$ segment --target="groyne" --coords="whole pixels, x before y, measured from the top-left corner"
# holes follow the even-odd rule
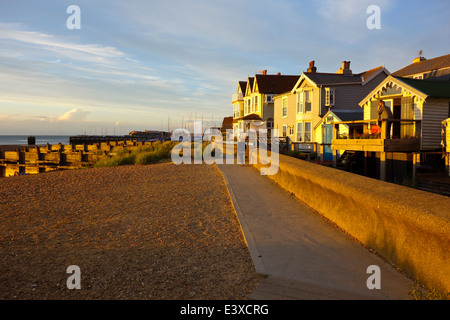
[[[13,150],[9,148],[3,148],[6,150],[0,150],[0,177],[4,177],[27,174],[35,174],[49,171],[67,169],[76,169],[90,166],[104,156],[111,154],[114,148],[119,146],[131,148],[147,145],[150,145],[154,142],[146,141],[119,140],[115,141],[109,141],[103,142],[65,145],[61,144],[53,145],[48,144],[44,146],[26,146],[18,147]]]

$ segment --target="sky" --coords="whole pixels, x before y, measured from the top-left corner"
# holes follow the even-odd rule
[[[29,135],[126,134],[133,130],[163,130],[181,128],[184,123],[196,119],[211,125],[220,125],[224,117],[232,115],[231,95],[236,91],[238,81],[245,81],[257,71],[266,70],[271,74],[299,75],[308,68],[309,62],[314,60],[318,72],[337,72],[344,60],[351,61],[350,69],[357,73],[383,65],[392,73],[409,65],[422,49],[425,59],[450,54],[450,2],[446,0],[411,1],[391,0],[250,0],[246,1],[186,0],[130,0],[126,1],[86,0],[0,0],[0,135]],[[380,29],[369,29],[366,22],[374,12],[366,12],[370,4],[380,7]],[[73,4],[80,8],[80,29],[68,29],[67,20],[71,21],[73,12],[67,10]]]

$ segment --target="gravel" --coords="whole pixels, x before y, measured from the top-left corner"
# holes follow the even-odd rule
[[[126,166],[50,172],[34,175],[0,178],[0,299],[55,299],[59,300],[74,299],[80,300],[107,299],[186,300],[224,300],[245,299],[262,279],[255,270],[221,174],[215,166],[201,165],[177,165],[165,163],[145,166]],[[81,289],[68,289],[66,281],[71,275],[66,272],[69,265],[78,265],[81,271]]]

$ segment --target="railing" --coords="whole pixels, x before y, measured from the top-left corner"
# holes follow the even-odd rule
[[[359,120],[351,121],[333,122],[333,139],[420,139],[421,135],[421,120],[403,119],[385,119],[381,120],[377,119],[373,119],[369,120]],[[339,124],[348,125],[353,132],[349,132],[349,134],[339,134]]]
[[[232,97],[232,102],[237,101],[241,101],[243,100],[243,96],[242,93],[235,93],[237,94],[233,94]]]

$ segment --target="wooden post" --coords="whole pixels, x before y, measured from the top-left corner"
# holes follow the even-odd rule
[[[447,174],[450,178],[450,152],[446,152],[448,153],[445,153],[445,165],[447,172]]]
[[[333,124],[333,134],[332,141],[338,138],[339,134],[339,124]],[[332,148],[333,166],[333,167],[337,167],[337,158],[338,150],[336,150]]]
[[[367,176],[368,174],[367,168],[368,166],[367,162],[369,161],[367,159],[368,155],[368,151],[364,151],[364,176]]]
[[[417,161],[417,154],[415,153],[413,153],[413,167],[412,171],[413,169],[412,175],[414,183],[416,181],[416,177]]]
[[[382,181],[386,181],[386,152],[380,152],[380,180]]]

